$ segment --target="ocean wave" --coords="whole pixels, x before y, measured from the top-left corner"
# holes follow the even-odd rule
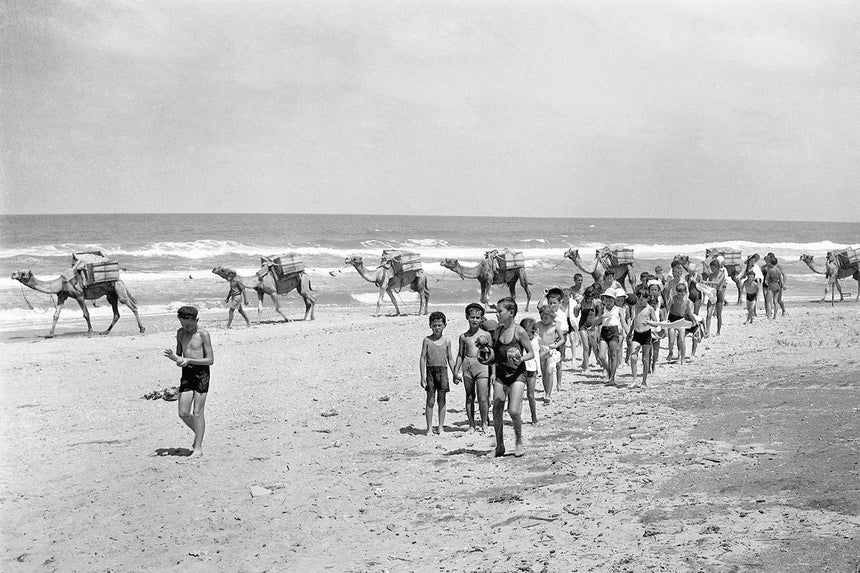
[[[362,242],[354,248],[338,248],[322,246],[290,246],[267,244],[250,244],[233,241],[203,240],[184,242],[155,242],[137,248],[110,244],[64,244],[0,249],[0,259],[27,258],[29,264],[37,264],[39,258],[71,258],[71,253],[89,250],[101,250],[121,262],[130,257],[146,259],[172,258],[190,261],[245,256],[249,258],[294,252],[302,256],[307,264],[315,259],[333,258],[342,260],[349,256],[358,255],[364,257],[368,264],[377,263],[383,249],[404,249],[418,252],[424,260],[439,261],[447,257],[473,263],[481,259],[489,248],[484,246],[457,246],[438,239],[411,239],[404,242],[369,240]],[[633,248],[636,259],[667,260],[677,255],[685,255],[695,258],[703,258],[706,249],[710,247],[740,249],[745,256],[756,252],[762,255],[772,251],[779,257],[797,258],[803,253],[819,256],[830,250],[839,250],[847,246],[829,241],[764,243],[739,239],[718,242],[683,244],[643,243],[608,245],[614,248],[620,247]],[[567,248],[577,248],[586,261],[593,259],[595,250],[607,246],[602,243],[590,242],[550,248],[546,246],[531,246],[532,243],[549,244],[545,239],[534,238],[518,241],[526,245],[519,249],[527,260],[541,260],[563,262],[563,255]],[[501,249],[506,245],[497,245]]]

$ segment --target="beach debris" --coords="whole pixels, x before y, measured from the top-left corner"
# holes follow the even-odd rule
[[[16,561],[20,562],[24,562],[28,560],[30,556],[30,554],[25,552],[16,557]]]
[[[156,390],[143,395],[142,398],[149,400],[156,400],[161,399],[167,401],[176,401],[178,398],[178,386],[174,386],[172,387],[166,387],[160,390]]]
[[[273,492],[265,487],[257,486],[250,486],[250,494],[252,498],[262,497],[263,496],[269,495]]]
[[[338,415],[338,411],[336,409],[332,408],[322,412],[320,415],[323,417],[331,417],[336,416]]]
[[[519,502],[523,501],[521,496],[517,494],[504,493],[497,496],[490,497],[488,500],[489,503],[500,503],[511,502],[515,501]]]
[[[387,395],[384,395],[378,398],[378,401],[383,402],[391,400],[389,399],[391,398]]]
[[[563,507],[563,508],[566,512],[572,515],[581,515],[584,513],[582,510],[575,508],[572,505],[568,504]]]

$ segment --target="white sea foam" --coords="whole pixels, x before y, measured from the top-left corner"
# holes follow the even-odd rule
[[[354,255],[363,256],[369,263],[378,261],[383,249],[404,249],[416,251],[426,260],[440,260],[444,258],[455,258],[466,262],[479,260],[489,248],[473,246],[453,246],[440,239],[411,239],[404,242],[390,242],[374,240],[363,241],[358,248],[335,248],[320,246],[291,246],[268,244],[249,244],[232,241],[202,240],[187,242],[160,242],[148,244],[139,248],[130,248],[107,244],[76,244],[44,245],[21,248],[0,248],[0,259],[19,257],[57,257],[70,258],[70,253],[87,250],[101,250],[122,262],[123,257],[159,258],[168,257],[191,260],[212,259],[229,256],[246,256],[250,258],[289,252],[296,252],[307,260],[322,257],[333,257],[341,259]],[[706,249],[712,247],[739,249],[745,254],[774,252],[779,257],[798,257],[803,253],[820,256],[827,251],[845,248],[847,245],[824,241],[804,243],[794,242],[765,243],[739,239],[690,244],[640,243],[617,244],[608,246],[633,248],[635,258],[654,259],[669,259],[678,254],[702,258]],[[596,242],[589,242],[551,247],[546,239],[535,238],[518,241],[526,248],[516,249],[522,251],[526,259],[561,259],[568,247],[577,248],[586,260],[592,259],[595,250],[607,245]],[[534,243],[545,245],[540,247],[528,247]]]

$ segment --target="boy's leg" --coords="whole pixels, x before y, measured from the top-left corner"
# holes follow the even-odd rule
[[[464,373],[463,382],[466,396],[465,407],[466,412],[469,424],[469,432],[473,432],[475,429],[475,405],[476,387],[475,380],[468,374]]]
[[[240,305],[238,309],[238,311],[243,318],[245,319],[247,326],[251,327],[250,326],[250,321],[242,306]]]
[[[195,430],[193,412],[192,414],[192,409],[194,398],[194,392],[191,390],[187,390],[179,393],[178,402],[178,414],[180,418],[192,431]]]
[[[503,436],[503,420],[505,403],[507,396],[507,388],[501,382],[495,381],[494,386],[493,413],[493,423],[494,427],[496,444],[495,449],[495,457],[499,457],[504,455],[505,451]]]
[[[231,326],[234,316],[234,308],[231,307],[228,311],[228,319],[227,326],[226,326],[228,329],[232,327]]]
[[[686,354],[685,336],[686,332],[682,330],[678,330],[678,335],[677,339],[679,358],[679,364],[683,365]]]
[[[638,366],[639,352],[641,346],[639,343],[634,341],[628,346],[629,350],[629,364],[631,369],[632,379],[631,387],[637,387]],[[643,378],[644,376],[644,369],[643,371]]]
[[[564,359],[564,355],[560,353],[558,362],[555,364],[556,386],[556,391],[562,391],[562,362]]]
[[[193,391],[193,420],[195,436],[193,450],[191,457],[196,457],[202,455],[202,443],[205,431],[205,419],[204,412],[205,404],[208,393],[204,393]]]
[[[582,355],[582,370],[584,371],[588,369],[591,351],[589,339],[589,335],[587,330],[579,330],[578,332],[581,339]]]
[[[647,378],[649,373],[651,360],[651,356],[652,348],[650,344],[646,344],[642,346],[642,386],[647,386]]]
[[[443,432],[445,418],[446,408],[446,398],[447,392],[443,390],[439,390],[437,393],[438,415],[438,427],[439,435],[442,436]]]
[[[516,445],[515,456],[519,457],[523,454],[522,431],[522,417],[521,415],[523,396],[525,392],[525,384],[521,382],[514,382],[509,389],[508,404],[508,412],[512,419],[515,435],[515,443]]]
[[[536,372],[527,373],[526,391],[531,415],[532,424],[537,424],[536,401],[535,394],[536,376]]]
[[[480,428],[481,432],[484,432],[488,423],[489,417],[489,381],[488,376],[482,376],[475,380],[480,418]]]
[[[651,355],[650,372],[652,373],[656,370],[659,357],[659,353],[661,342],[659,338],[655,340],[652,340],[651,351]]]
[[[432,429],[433,409],[436,399],[435,393],[436,394],[435,388],[427,388],[426,391],[425,416],[426,424],[426,435],[429,436],[432,434]],[[433,383],[428,380],[428,384]]]
[[[617,368],[617,364],[619,348],[618,341],[616,338],[607,343],[607,352],[608,356],[607,358],[609,370],[609,377],[608,382],[614,384],[615,382],[615,376]]]
[[[553,385],[555,378],[554,373],[551,371],[549,362],[549,356],[542,356],[540,359],[541,376],[545,394],[544,401],[548,404],[551,400]]]

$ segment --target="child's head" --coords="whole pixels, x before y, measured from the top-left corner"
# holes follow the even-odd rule
[[[553,323],[555,319],[555,313],[549,305],[545,305],[539,308],[539,314],[541,322],[545,325],[549,325]]]
[[[614,289],[610,288],[605,291],[601,296],[601,300],[607,308],[612,308],[615,304],[616,293]]]
[[[511,318],[515,317],[518,311],[518,306],[514,299],[510,297],[506,297],[498,300],[496,307],[499,314],[500,321],[504,320],[501,313],[503,311],[509,313]]]
[[[573,278],[574,280],[574,285],[577,286],[581,285],[583,281],[583,275],[580,273],[576,273]]]
[[[529,337],[533,337],[536,331],[536,321],[531,318],[523,318],[520,322],[520,326],[525,330]]]
[[[635,292],[636,300],[636,304],[641,307],[645,305],[649,301],[650,293],[649,288],[643,285],[637,287]]]
[[[663,270],[662,266],[658,265],[657,265],[654,270],[655,275],[660,276],[662,275],[663,271]]]
[[[748,270],[745,275],[747,279],[754,278],[755,276],[755,275],[754,271],[750,270]]]
[[[549,306],[552,310],[554,312],[558,310],[560,306],[562,300],[564,296],[563,290],[557,287],[553,287],[548,290],[546,294],[546,299]]]
[[[437,311],[433,311],[429,316],[428,322],[433,334],[440,335],[444,329],[447,323],[446,317],[444,313]]]
[[[192,320],[196,322],[198,317],[198,308],[191,306],[183,306],[178,309],[177,314],[178,319],[185,319]]]
[[[476,328],[480,326],[484,318],[485,312],[483,306],[477,303],[469,303],[465,309],[465,315],[471,327]]]

